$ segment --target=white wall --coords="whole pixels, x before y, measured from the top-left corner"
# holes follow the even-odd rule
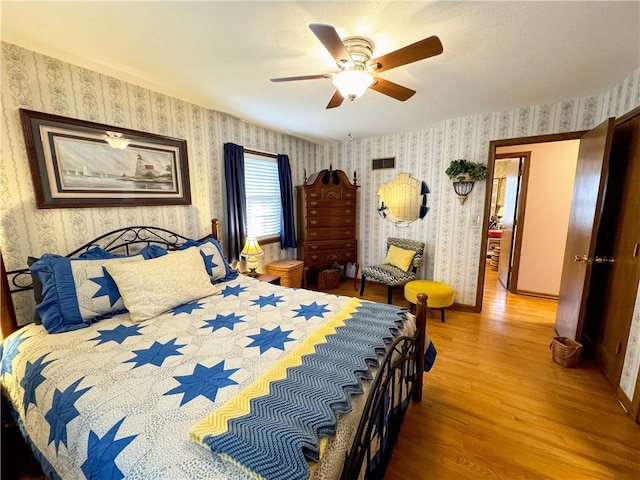
[[[496,153],[531,152],[525,209],[525,216],[522,228],[522,241],[517,283],[517,291],[525,293],[533,293],[558,297],[559,293],[575,172],[579,144],[579,140],[565,140],[567,141],[499,147]]]

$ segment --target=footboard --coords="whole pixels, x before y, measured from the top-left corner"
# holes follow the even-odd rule
[[[425,294],[419,294],[416,315],[416,334],[413,338],[402,336],[396,338],[382,360],[377,374],[374,380],[349,453],[346,459],[341,478],[345,480],[357,478],[375,479],[383,477],[402,424],[406,410],[411,398],[417,402],[421,402],[424,365],[426,322],[426,306],[427,298]]]

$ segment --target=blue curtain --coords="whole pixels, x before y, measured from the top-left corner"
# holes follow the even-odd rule
[[[226,226],[226,233],[227,257],[229,262],[238,261],[243,247],[243,243],[247,235],[246,202],[244,164],[244,150],[242,146],[237,145],[230,143],[224,143],[224,161],[226,192],[226,215],[227,219]]]
[[[288,248],[296,248],[293,199],[293,189],[291,175],[291,170],[288,156],[283,154],[277,154],[278,171],[281,195],[281,205],[282,203],[280,238],[281,249]]]

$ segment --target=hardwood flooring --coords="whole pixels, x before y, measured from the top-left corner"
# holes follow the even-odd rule
[[[425,377],[422,403],[410,406],[385,479],[562,479],[573,480],[602,479],[640,479],[640,426],[625,414],[604,376],[589,359],[582,358],[576,369],[563,368],[552,361],[549,345],[554,335],[556,300],[509,294],[498,284],[495,271],[489,271],[486,278],[483,310],[480,314],[446,309],[446,323],[441,323],[438,311],[429,311],[427,330],[438,352],[434,367]],[[386,287],[368,281],[363,298],[386,303]],[[330,293],[358,296],[351,280]],[[408,305],[399,287],[394,296],[395,305]]]

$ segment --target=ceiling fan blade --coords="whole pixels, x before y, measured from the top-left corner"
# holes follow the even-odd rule
[[[416,91],[379,77],[374,77],[374,83],[369,88],[378,92],[389,96],[400,101],[405,101],[413,96],[416,92]]]
[[[328,109],[335,108],[340,106],[344,100],[344,99],[338,90],[336,90],[334,94],[328,104],[327,103],[326,109]]]
[[[269,79],[273,82],[285,82],[289,81],[308,80],[312,79],[331,78],[333,74],[315,74],[311,75],[308,75],[288,77],[282,77]]]
[[[342,40],[333,26],[325,24],[312,23],[308,26],[333,57],[339,66],[343,65],[345,63],[352,63],[351,57]]]
[[[373,72],[377,73],[421,60],[443,53],[443,47],[440,39],[436,36],[431,36],[415,43],[404,47],[392,52],[369,61],[368,65],[374,68]]]

